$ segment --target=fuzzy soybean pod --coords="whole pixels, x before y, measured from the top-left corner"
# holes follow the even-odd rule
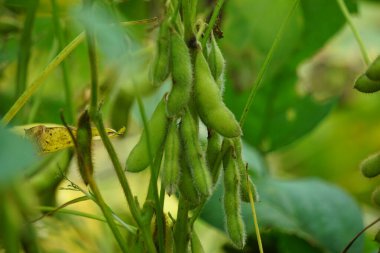
[[[236,154],[236,161],[237,165],[240,175],[241,184],[240,185],[240,196],[242,201],[246,202],[250,202],[249,193],[250,190],[252,194],[253,195],[254,201],[258,201],[259,196],[257,192],[256,187],[247,173],[248,173],[247,169],[247,165],[244,161],[242,155],[242,143],[240,138],[234,138],[233,142]],[[247,183],[247,179],[248,177],[248,181]]]
[[[374,81],[380,81],[380,54],[372,63],[369,67],[367,71],[366,72],[366,76],[370,79]]]
[[[222,143],[221,136],[216,132],[212,129],[208,129],[207,149],[206,152],[207,163],[209,167],[211,173],[213,184],[215,185],[219,177],[221,164],[217,165],[216,163],[217,159],[218,156],[221,151],[221,145]]]
[[[193,209],[197,207],[200,203],[202,198],[200,194],[194,184],[193,181],[191,173],[190,168],[185,158],[184,150],[181,147],[181,157],[180,161],[181,167],[181,175],[179,180],[179,184],[178,186],[181,197],[185,200],[189,209]]]
[[[172,88],[167,101],[167,112],[169,117],[171,117],[179,114],[184,108],[187,105],[190,98],[193,80],[193,74],[190,54],[187,46],[184,40],[181,35],[177,32],[173,30],[171,37],[171,62],[172,84]]]
[[[223,93],[224,85],[224,78],[225,64],[225,60],[221,51],[217,43],[214,35],[212,33],[211,39],[211,43],[210,52],[208,56],[208,63],[212,74],[219,88],[221,93]]]
[[[226,154],[223,159],[224,175],[224,209],[225,213],[226,229],[231,240],[237,248],[242,249],[245,243],[245,230],[243,221],[240,212],[240,198],[239,194],[241,182],[240,181],[240,175],[237,166],[233,147]]]
[[[223,102],[219,89],[212,75],[209,67],[205,59],[201,50],[198,50],[196,54],[195,67],[195,74],[194,89],[195,101],[198,112],[201,119],[206,126],[215,130],[223,136],[231,138],[240,136],[242,132],[240,127],[233,114],[226,106]]]
[[[153,86],[159,86],[166,80],[169,75],[169,71],[170,49],[170,39],[169,22],[166,18],[161,25],[160,28],[157,41],[157,53],[153,63]]]
[[[380,90],[380,81],[374,81],[368,78],[369,77],[365,74],[364,74],[360,76],[355,82],[354,88],[361,92],[366,93],[372,93],[376,92]]]
[[[360,166],[361,171],[364,176],[368,178],[372,178],[375,177],[380,174],[380,153],[377,153],[370,156],[364,160],[363,161]]]
[[[173,119],[170,124],[170,125],[166,139],[165,146],[164,161],[163,166],[161,172],[161,177],[166,191],[169,196],[175,192],[177,188],[180,172],[180,139],[178,131],[177,124],[175,119]]]
[[[205,196],[209,196],[211,192],[211,188],[212,184],[211,176],[206,164],[206,160],[198,139],[198,127],[195,123],[189,110],[190,109],[186,109],[185,113],[182,117],[182,121],[180,126],[180,130],[181,138],[185,151],[185,155],[187,162],[191,168],[192,176],[194,183],[200,193]]]
[[[151,118],[148,123],[148,128],[150,140],[150,146],[152,154],[151,154],[153,159],[160,148],[161,148],[165,140],[166,135],[168,126],[168,119],[166,116],[165,101],[164,97],[157,106]],[[138,172],[143,170],[149,166],[150,162],[150,152],[148,144],[147,133],[146,129],[144,129],[143,133],[142,133],[138,143],[136,145],[132,150],[126,161],[126,170],[132,172]]]
[[[93,174],[92,150],[92,131],[88,111],[85,111],[80,117],[78,121],[78,126],[76,140],[76,146],[78,165],[81,176],[85,184],[88,185],[90,178]]]

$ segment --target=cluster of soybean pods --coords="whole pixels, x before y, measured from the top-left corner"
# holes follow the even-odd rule
[[[249,189],[256,196],[255,186],[247,175],[247,166],[242,157],[241,128],[233,113],[227,108],[223,101],[223,90],[224,82],[225,60],[213,33],[203,49],[195,35],[186,40],[184,23],[186,19],[184,11],[172,7],[167,9],[166,14],[160,25],[157,42],[157,53],[153,63],[151,72],[154,85],[159,86],[170,77],[172,85],[170,92],[161,99],[139,140],[127,159],[126,168],[128,172],[139,172],[147,168],[158,155],[163,155],[163,163],[160,170],[162,184],[168,195],[175,194],[184,199],[190,210],[203,205],[207,199],[212,193],[217,183],[223,166],[224,202],[226,228],[231,241],[239,248],[243,248],[245,241],[245,231],[240,212],[241,201],[249,202]],[[200,125],[207,127],[207,147],[200,142]]]

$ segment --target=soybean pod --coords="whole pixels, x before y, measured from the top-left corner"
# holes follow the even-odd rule
[[[177,126],[176,119],[173,119],[170,124],[165,144],[164,163],[161,172],[161,177],[166,191],[169,196],[173,193],[175,193],[178,183],[180,172],[180,140],[178,131]]]
[[[90,178],[93,174],[92,150],[92,133],[90,121],[90,117],[87,110],[83,112],[78,121],[78,126],[76,140],[76,146],[78,165],[81,176],[85,184],[88,185]]]
[[[172,84],[172,88],[170,93],[168,97],[167,106],[167,111],[169,118],[180,113],[188,103],[190,97],[192,86],[193,78],[193,74],[190,54],[187,46],[184,40],[180,34],[176,31],[172,31],[171,40],[171,64]]]
[[[226,154],[223,159],[224,175],[224,206],[226,225],[226,229],[230,239],[234,244],[237,248],[242,249],[245,243],[245,230],[243,221],[240,212],[240,198],[239,194],[241,182],[240,181],[240,175],[237,166],[234,152],[235,152],[233,148],[230,148]],[[228,145],[232,145],[229,139]]]
[[[166,80],[169,75],[169,70],[170,48],[170,39],[169,22],[166,18],[161,25],[160,28],[157,41],[157,52],[153,64],[153,86],[159,86]]]
[[[188,108],[186,109],[181,121],[180,130],[181,138],[184,148],[186,160],[190,167],[193,180],[195,185],[201,194],[205,196],[209,196],[211,192],[211,188],[212,184],[211,180],[211,176],[206,164],[206,161],[199,142],[198,137],[198,126],[196,125]]]
[[[150,155],[150,151],[152,152],[152,159],[154,158],[158,151],[162,146],[165,140],[166,135],[168,126],[168,119],[166,116],[165,101],[164,97],[157,106],[151,118],[148,123],[148,128],[150,140],[150,145],[151,151],[149,149],[147,136],[147,132],[146,128],[142,133],[139,141],[133,149],[127,159],[126,164],[126,170],[132,172],[138,172],[143,170],[149,166],[151,158]]]
[[[378,56],[372,63],[369,67],[367,71],[366,72],[366,76],[370,79],[374,81],[380,81],[380,56]]]
[[[217,132],[212,129],[208,129],[207,149],[206,152],[207,163],[209,167],[212,177],[213,184],[215,185],[219,177],[221,164],[218,165],[216,164],[218,155],[221,151],[221,144],[222,142],[221,137]]]
[[[372,178],[375,177],[380,174],[380,153],[377,153],[370,156],[364,160],[363,161],[360,166],[361,171],[364,176],[368,178]]]
[[[211,44],[210,51],[208,57],[208,63],[212,74],[219,88],[221,94],[223,93],[224,85],[224,78],[225,64],[225,60],[221,51],[216,41],[214,34],[212,32],[211,37]]]
[[[196,54],[195,67],[194,93],[196,106],[200,117],[204,124],[208,127],[216,130],[217,132],[225,137],[237,137],[241,135],[241,129],[233,114],[226,106],[223,102],[219,89],[212,75],[209,67],[205,59],[201,50],[198,50]]]
[[[366,93],[372,93],[376,92],[380,90],[380,81],[374,81],[368,78],[369,77],[365,74],[364,74],[360,76],[355,82],[354,88],[361,92]]]
[[[187,205],[189,209],[193,209],[197,207],[201,201],[201,197],[199,192],[195,185],[194,185],[189,165],[188,165],[186,160],[184,156],[184,150],[181,150],[181,157],[180,161],[181,167],[181,174],[178,187],[180,192],[181,197],[185,200]]]

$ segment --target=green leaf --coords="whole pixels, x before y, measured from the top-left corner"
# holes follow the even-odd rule
[[[8,185],[10,183],[15,179],[26,172],[27,168],[31,166],[37,159],[36,151],[32,143],[20,136],[16,135],[4,127],[0,126],[0,138],[1,142],[0,149],[0,186]]]
[[[336,2],[328,0],[301,0],[300,6],[288,23],[279,46],[275,52],[270,66],[258,91],[244,127],[244,137],[247,142],[257,147],[263,152],[267,152],[275,150],[291,143],[308,133],[327,115],[337,100],[333,99],[323,102],[315,100],[311,94],[302,94],[296,86],[298,81],[297,74],[297,67],[303,61],[317,53],[332,36],[336,34],[346,22]],[[227,5],[224,32],[223,47],[226,55],[229,78],[226,86],[225,101],[238,118],[241,115],[251,87],[280,26],[294,1],[290,0],[283,0],[267,1],[263,0],[253,1],[246,0],[237,2],[231,2]],[[346,2],[350,11],[356,11],[356,5],[351,0]]]
[[[305,241],[314,247],[319,248],[326,252],[339,253],[353,237],[357,233],[363,228],[360,209],[351,197],[340,189],[332,185],[319,180],[311,179],[303,180],[283,181],[266,178],[255,181],[260,196],[261,202],[256,204],[256,209],[258,217],[258,221],[261,229],[268,228],[278,231],[283,234],[294,235]],[[221,199],[222,190],[221,186],[207,204],[201,217],[212,225],[222,230],[224,227]],[[242,206],[242,214],[246,224],[246,229],[249,234],[254,233],[252,216],[249,204],[244,203]],[[363,238],[359,238],[352,247],[351,252],[362,252],[363,244]]]

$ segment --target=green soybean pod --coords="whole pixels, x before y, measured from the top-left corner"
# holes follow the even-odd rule
[[[189,209],[193,209],[197,207],[200,203],[202,198],[198,190],[195,186],[192,177],[190,168],[184,156],[184,150],[181,150],[181,157],[180,161],[181,167],[181,175],[179,180],[179,184],[178,186],[180,194],[186,202],[189,208]]]
[[[213,78],[209,67],[205,59],[201,50],[198,50],[196,54],[195,67],[195,74],[194,89],[195,101],[198,112],[201,119],[206,126],[215,130],[224,137],[237,137],[241,135],[241,129],[233,114],[226,106],[223,102],[218,86]]]
[[[376,153],[363,160],[360,166],[361,171],[364,176],[368,178],[372,178],[375,177],[380,174],[380,153]]]
[[[237,166],[234,151],[232,147],[225,155],[223,159],[224,175],[224,209],[225,213],[226,229],[229,237],[236,247],[240,249],[244,248],[245,240],[245,230],[243,221],[240,212],[240,198],[239,194],[241,182],[240,181],[240,175]],[[228,145],[232,145],[231,141]]]
[[[159,149],[161,148],[165,140],[166,135],[168,126],[168,119],[166,116],[165,101],[164,97],[157,106],[151,118],[148,123],[148,128],[150,140],[150,146],[153,158],[154,158]],[[150,159],[148,143],[147,138],[147,132],[145,128],[138,142],[129,155],[126,162],[126,170],[132,172],[138,172],[143,170],[148,167],[150,163]]]
[[[247,169],[247,165],[244,161],[242,155],[242,143],[240,138],[234,138],[233,140],[235,152],[236,152],[236,161],[237,165],[240,175],[241,184],[240,187],[240,196],[242,201],[246,202],[250,202],[249,194],[249,190],[252,193],[254,201],[258,201],[259,197],[256,187],[247,173],[248,173]]]
[[[93,174],[92,150],[92,133],[90,121],[90,117],[86,109],[81,115],[78,121],[78,124],[76,140],[76,146],[78,166],[81,176],[85,184],[88,185],[90,176],[91,178]]]
[[[180,172],[180,140],[176,121],[177,120],[173,119],[170,124],[170,125],[166,139],[165,146],[164,161],[163,166],[161,170],[161,177],[166,191],[169,196],[173,193],[175,193],[178,183]]]
[[[218,155],[221,151],[222,140],[220,135],[212,129],[208,129],[207,148],[206,153],[207,163],[209,167],[212,178],[213,184],[215,185],[219,177],[220,172],[221,164],[218,165],[216,164]]]
[[[157,43],[157,53],[154,60],[153,65],[153,86],[159,86],[166,80],[169,75],[169,71],[170,49],[170,39],[169,22],[166,18],[161,24],[158,36]]]
[[[380,81],[380,54],[372,63],[369,67],[367,71],[366,72],[366,76],[370,79],[374,81]]]
[[[208,63],[212,74],[219,88],[221,93],[223,93],[224,85],[224,78],[225,64],[225,60],[223,55],[216,41],[214,34],[212,32],[211,39],[211,43],[210,52],[208,56]]]
[[[206,160],[200,145],[198,138],[198,128],[194,121],[189,109],[186,109],[181,121],[180,130],[181,138],[184,148],[186,159],[191,169],[191,172],[194,183],[200,193],[205,196],[209,196],[211,192],[211,188],[212,184],[211,177],[210,173],[207,167]]]
[[[184,40],[181,35],[177,32],[173,30],[171,37],[171,62],[172,84],[172,88],[167,101],[167,113],[169,117],[172,117],[179,114],[184,108],[187,105],[190,98],[193,80],[193,74],[190,54],[187,46]]]
[[[361,92],[366,93],[372,93],[376,92],[380,90],[380,81],[374,81],[368,78],[367,75],[364,74],[360,76],[355,82],[354,88]]]

